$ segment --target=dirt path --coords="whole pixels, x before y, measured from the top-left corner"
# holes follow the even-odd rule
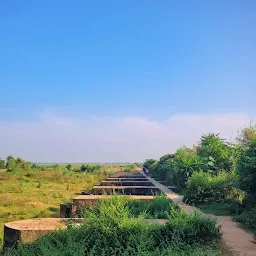
[[[249,256],[256,256],[256,241],[254,238],[253,234],[246,231],[239,227],[238,228],[238,223],[234,222],[230,216],[221,216],[217,217],[212,215],[210,215],[217,218],[218,222],[222,228],[221,228],[223,235],[223,239],[227,247],[237,255],[242,256],[244,255]],[[172,200],[175,203],[181,208],[190,213],[196,211],[200,211],[196,208],[185,204],[182,200],[183,197],[177,194],[152,178],[147,176],[148,180],[150,181],[164,193],[166,194],[168,198]]]
[[[230,250],[235,252],[239,255],[254,256],[256,256],[256,241],[251,233],[248,232],[239,227],[238,228],[238,223],[234,222],[230,216],[218,216],[217,219],[222,228],[221,228],[223,235],[223,239],[225,243]]]

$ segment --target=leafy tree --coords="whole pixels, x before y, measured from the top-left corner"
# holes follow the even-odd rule
[[[148,169],[150,169],[150,166],[157,162],[155,159],[148,159],[144,162],[143,167],[144,167]]]
[[[33,163],[31,166],[32,169],[37,169],[38,168],[37,164]]]
[[[237,142],[241,145],[246,145],[246,144],[254,139],[256,139],[256,125],[252,125],[252,123],[250,126],[241,130],[238,134],[237,138]]]
[[[245,146],[241,148],[241,153],[238,160],[237,167],[238,172],[240,176],[241,188],[244,190],[255,200],[256,196],[256,139],[252,139],[252,140],[248,142]]]
[[[16,165],[16,159],[11,155],[7,157],[6,162],[6,168],[11,171],[13,171],[17,168]]]
[[[163,156],[162,156],[159,161],[159,164],[161,164],[165,162],[174,158],[175,156],[175,154],[167,154]]]
[[[72,169],[72,165],[70,164],[69,163],[66,167],[67,170],[71,171]]]
[[[233,158],[234,148],[223,139],[219,138],[219,134],[215,134],[211,133],[210,134],[202,136],[199,145],[197,149],[197,153],[208,167],[208,171],[209,171],[216,174],[217,173],[222,170],[229,171],[230,171],[233,165]]]
[[[87,166],[84,164],[82,164],[80,168],[81,171],[83,172],[87,171]]]
[[[194,150],[186,147],[182,147],[176,151],[175,156],[175,157],[172,164],[173,166],[172,171],[170,174],[174,184],[176,185],[178,190],[181,190],[185,188],[186,183],[188,179],[192,174],[193,172],[197,172],[203,169],[204,165],[200,157],[196,154]]]
[[[5,169],[6,167],[5,161],[1,159],[0,160],[0,169]]]

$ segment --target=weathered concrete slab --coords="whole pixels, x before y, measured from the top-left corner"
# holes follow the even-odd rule
[[[112,177],[108,177],[110,178],[107,178],[107,180],[114,181],[134,181],[132,180],[137,181],[147,181],[148,179],[144,177],[141,177],[137,178],[139,177],[133,178],[128,177],[124,178]]]
[[[143,177],[143,174],[139,171],[135,171],[129,172],[122,171],[118,172],[111,176],[112,177],[121,177],[119,178],[125,177],[123,178],[129,177],[134,178],[139,177]]]
[[[115,176],[112,176],[112,178],[143,178],[143,176],[139,175],[119,175]]]
[[[61,229],[65,229],[69,223],[78,224],[83,222],[84,220],[80,218],[75,219],[61,218],[40,218],[38,219],[31,219],[11,222],[5,223],[4,228],[4,249],[17,246],[18,244],[31,242],[51,232]]]
[[[92,190],[92,193],[96,195],[106,194],[110,195],[115,193],[119,194],[134,195],[159,195],[161,194],[161,190],[158,188],[154,186],[94,186]]]
[[[101,185],[104,186],[153,186],[153,185],[150,181],[146,180],[142,181],[134,180],[130,180],[126,181],[128,180],[114,181],[109,180],[105,181],[101,181]]]

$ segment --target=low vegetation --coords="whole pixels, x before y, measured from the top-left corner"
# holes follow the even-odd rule
[[[177,192],[184,194],[184,201],[190,204],[198,206],[204,211],[208,213],[214,213],[217,215],[233,215],[235,220],[239,221],[246,227],[255,231],[256,224],[256,220],[253,216],[256,211],[256,126],[251,126],[242,130],[238,135],[236,143],[230,143],[221,138],[219,134],[213,134],[203,135],[197,146],[192,148],[182,147],[173,154],[168,154],[161,157],[159,161],[153,159],[149,159],[144,163],[144,167],[148,168],[151,175],[159,180],[163,180],[169,185],[174,186]]]
[[[135,255],[158,256],[170,255],[183,256],[187,255],[200,256],[206,256],[221,255],[217,245],[220,237],[220,233],[215,220],[195,214],[187,214],[173,207],[168,202],[168,216],[166,225],[145,223],[143,220],[145,215],[150,214],[143,206],[140,211],[134,212],[134,203],[117,196],[115,196],[111,199],[103,200],[95,207],[86,210],[86,222],[79,227],[70,227],[66,230],[57,232],[46,236],[33,243],[21,245],[18,249],[3,253],[1,255],[24,256],[46,256],[51,255],[56,256],[75,255],[80,256],[127,255],[131,256]],[[167,201],[163,197],[155,201],[150,205],[158,206],[160,202],[167,206]]]
[[[93,171],[80,171],[82,165],[71,165],[71,169],[66,165],[57,165],[21,164],[19,163],[29,163],[19,158],[8,157],[6,161],[1,161],[4,167],[8,166],[9,171],[0,172],[0,249],[3,242],[3,227],[4,223],[18,220],[42,217],[59,217],[59,204],[66,201],[70,201],[83,190],[90,190],[93,186],[93,185],[98,183],[108,175],[112,174],[117,171],[126,166],[127,165],[101,165],[95,169],[94,165],[89,165]]]

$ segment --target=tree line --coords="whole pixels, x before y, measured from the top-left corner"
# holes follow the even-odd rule
[[[143,163],[144,167],[148,168],[150,175],[159,180],[166,182],[167,185],[171,185],[175,187],[176,191],[184,195],[184,201],[190,204],[199,205],[217,203],[226,205],[227,209],[230,214],[243,214],[245,219],[241,220],[246,222],[250,218],[250,222],[247,226],[252,225],[256,228],[256,215],[255,213],[253,219],[249,216],[253,210],[256,214],[256,126],[253,125],[240,131],[234,144],[225,140],[218,134],[211,133],[206,135],[202,135],[198,145],[189,148],[184,146],[180,148],[173,154],[167,154],[161,157],[158,161],[154,159],[148,159]]]

